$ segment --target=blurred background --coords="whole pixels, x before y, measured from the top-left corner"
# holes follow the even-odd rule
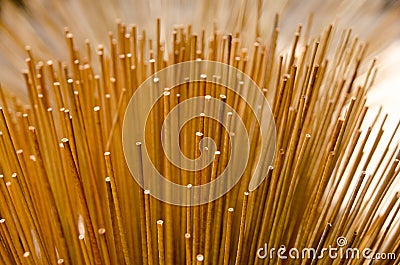
[[[67,61],[68,57],[64,28],[68,27],[73,34],[78,47],[84,47],[85,38],[89,40],[94,48],[101,43],[108,47],[108,31],[115,31],[115,19],[120,18],[126,25],[137,24],[139,31],[145,29],[150,38],[154,35],[156,17],[162,18],[162,37],[165,41],[167,53],[171,41],[170,37],[173,27],[178,24],[191,24],[194,32],[200,33],[202,29],[206,29],[206,35],[211,33],[215,25],[221,33],[239,32],[245,41],[242,47],[251,47],[257,35],[263,41],[267,40],[272,30],[275,13],[280,14],[280,31],[278,52],[288,49],[297,26],[301,22],[304,28],[308,23],[312,24],[310,36],[319,34],[324,27],[330,23],[335,23],[335,39],[339,39],[341,31],[345,28],[351,28],[354,34],[369,44],[365,62],[377,55],[379,70],[375,85],[369,95],[369,103],[371,107],[382,105],[384,110],[396,117],[400,116],[399,100],[400,92],[400,71],[398,66],[400,62],[400,0],[358,0],[348,1],[326,0],[287,0],[273,1],[251,0],[222,0],[218,1],[206,0],[102,0],[98,1],[84,0],[67,0],[63,1],[49,0],[0,0],[0,81],[4,89],[16,95],[23,101],[26,97],[25,86],[21,71],[25,67],[26,45],[31,46],[34,56],[44,61],[49,59]],[[366,71],[367,63],[360,71]]]

